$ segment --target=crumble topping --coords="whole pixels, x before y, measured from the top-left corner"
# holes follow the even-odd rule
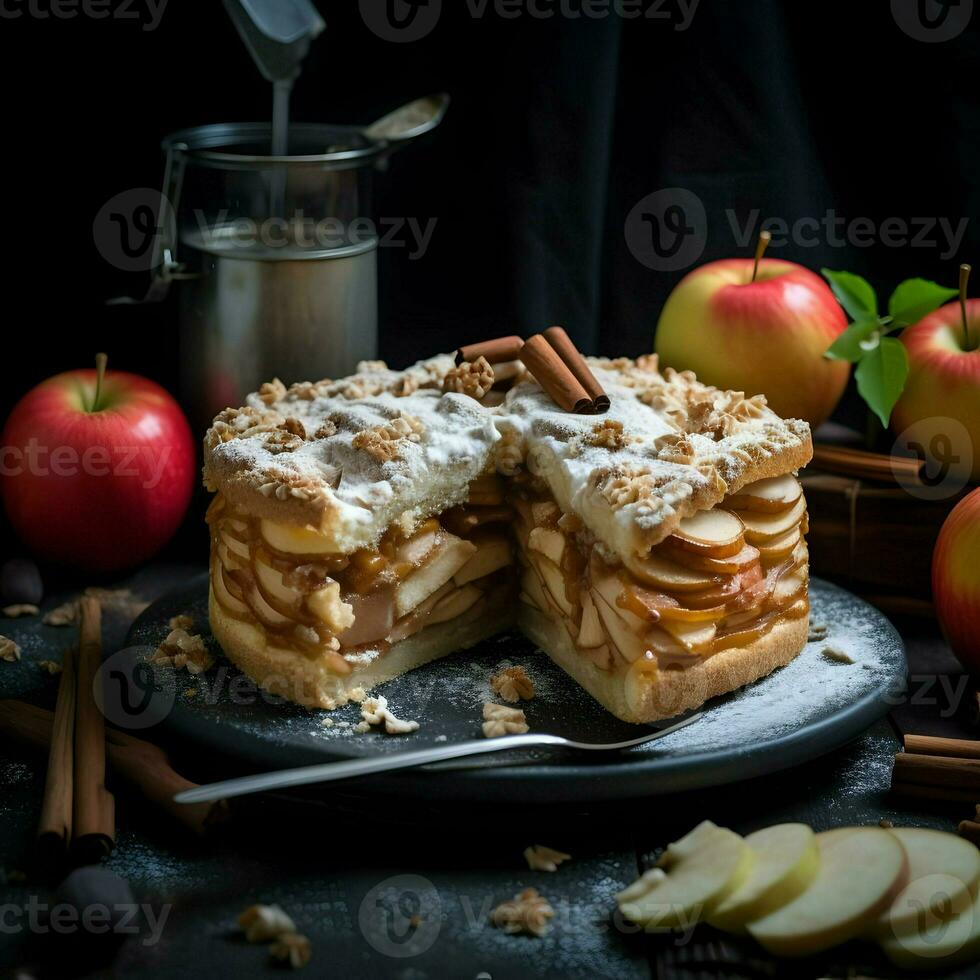
[[[362,722],[355,726],[357,731],[362,733],[370,730],[371,726],[384,725],[386,732],[391,735],[411,733],[419,729],[418,721],[398,719],[389,709],[387,699],[382,696],[366,698],[363,702],[361,708]]]
[[[491,702],[485,702],[483,706],[483,715],[484,721],[482,727],[484,736],[488,738],[498,737],[509,734],[523,734],[528,732],[529,730],[523,710]]]
[[[270,954],[273,959],[289,965],[292,969],[299,969],[305,966],[310,962],[312,955],[312,949],[310,941],[306,936],[295,932],[280,934],[270,947]]]
[[[238,924],[244,932],[246,941],[250,943],[263,943],[273,941],[283,934],[296,933],[296,926],[288,914],[278,905],[255,904],[241,913],[238,919]]]
[[[191,675],[197,675],[210,669],[214,661],[207,649],[201,636],[189,634],[185,629],[179,628],[171,631],[148,661],[152,664],[170,667],[175,670],[186,669]]]
[[[570,859],[570,855],[542,845],[532,845],[525,849],[523,855],[530,870],[550,872],[555,872],[560,864]]]
[[[31,616],[38,615],[40,611],[37,605],[25,603],[20,603],[4,607],[0,612],[4,618],[18,618],[22,616]]]
[[[286,392],[286,387],[280,379],[275,378],[270,382],[263,383],[257,393],[260,400],[265,404],[269,406],[285,398]]]
[[[511,666],[491,676],[489,682],[491,690],[504,700],[512,703],[521,700],[531,700],[535,695],[535,689],[532,681],[522,666]]]
[[[0,660],[8,662],[15,662],[21,660],[21,649],[18,644],[11,639],[4,636],[0,636]]]
[[[495,380],[494,370],[485,357],[481,356],[472,362],[463,362],[448,371],[443,382],[443,392],[454,392],[467,395],[477,400],[484,398],[492,388]]]
[[[548,931],[549,920],[553,918],[555,913],[549,902],[533,888],[527,888],[516,895],[512,900],[501,903],[491,913],[492,924],[510,934],[524,933],[538,937],[542,936]]]
[[[424,428],[418,419],[408,414],[403,414],[387,424],[364,430],[356,434],[351,444],[353,448],[363,450],[379,462],[389,462],[401,456],[402,440],[414,443],[420,442]]]
[[[606,419],[596,424],[591,431],[584,438],[584,442],[590,446],[612,450],[621,450],[628,445],[632,438],[624,433],[623,422],[613,419]]]

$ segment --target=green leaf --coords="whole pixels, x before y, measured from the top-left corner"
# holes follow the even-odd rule
[[[824,268],[820,271],[828,281],[835,296],[841,305],[855,321],[876,318],[878,314],[877,297],[872,285],[860,276],[844,271],[835,271]]]
[[[866,353],[859,363],[855,373],[858,391],[884,426],[888,426],[891,412],[904,389],[909,369],[908,357],[905,348],[898,339],[883,337],[876,348]]]
[[[911,326],[931,312],[958,295],[958,290],[941,287],[936,283],[919,277],[902,282],[895,290],[889,300],[889,313],[899,326]]]
[[[827,359],[848,361],[852,363],[859,362],[867,352],[859,345],[866,340],[877,330],[882,328],[878,319],[866,319],[851,323],[845,331],[841,333],[827,350],[824,355]]]

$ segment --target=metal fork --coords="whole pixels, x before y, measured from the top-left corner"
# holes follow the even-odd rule
[[[687,726],[701,717],[700,712],[685,717],[671,725],[651,731],[637,738],[609,743],[592,743],[575,741],[561,736],[543,733],[522,734],[436,746],[362,759],[346,760],[246,776],[200,786],[177,794],[174,798],[177,803],[189,804],[230,798],[258,792],[331,781],[408,768],[465,757],[517,749],[546,746],[589,751],[610,752],[631,748],[651,742]]]

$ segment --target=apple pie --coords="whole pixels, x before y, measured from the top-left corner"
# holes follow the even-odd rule
[[[796,656],[806,643],[809,605],[805,499],[794,473],[808,462],[812,449],[808,424],[775,416],[763,399],[701,385],[690,372],[659,371],[655,357],[587,360],[610,405],[603,416],[563,412],[521,363],[456,362],[444,354],[397,372],[372,361],[344,380],[284,385],[276,379],[216,418],[205,439],[205,485],[216,494],[207,514],[211,535],[210,628],[230,659],[266,689],[303,705],[332,709],[378,683],[510,628],[518,628],[612,713],[634,723],[669,717],[770,673]]]

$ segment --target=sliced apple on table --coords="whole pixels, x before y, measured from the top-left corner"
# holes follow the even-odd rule
[[[718,928],[737,934],[744,933],[746,923],[772,913],[798,896],[810,885],[819,870],[820,858],[815,833],[807,825],[799,823],[786,823],[762,829],[747,836],[745,842],[753,852],[755,860],[745,881],[714,908],[706,920]]]
[[[741,886],[750,873],[754,858],[752,850],[740,836],[705,820],[684,837],[669,845],[657,865],[616,897],[623,916],[650,932],[686,929],[711,912],[733,892]]]
[[[925,915],[921,917],[922,927],[881,941],[880,946],[891,962],[903,969],[938,971],[980,959],[980,896],[961,911],[944,914]],[[949,875],[937,875],[936,878],[947,879]]]
[[[980,852],[974,844],[954,834],[922,828],[894,828],[890,832],[899,839],[906,852],[909,865],[909,883],[872,927],[871,934],[885,939],[927,927],[929,918],[936,919],[962,912],[971,904],[980,882]]]
[[[748,932],[769,952],[778,956],[796,957],[817,953],[863,934],[891,904],[908,880],[908,863],[904,849],[896,836],[881,828],[848,828],[816,836],[821,858],[819,870],[807,889],[780,908],[747,924]]]
[[[802,496],[802,488],[798,480],[791,473],[755,482],[746,486],[725,500],[725,506],[731,510],[764,513],[773,513],[787,510]]]
[[[671,537],[673,544],[684,550],[717,558],[721,558],[738,553],[744,546],[742,521],[734,514],[721,509],[700,511],[683,519]]]
[[[395,617],[399,618],[409,612],[430,595],[452,578],[476,552],[476,546],[470,542],[444,532],[440,543],[422,566],[410,574],[398,584],[395,594]]]
[[[806,512],[805,498],[801,496],[788,510],[775,513],[758,513],[742,512],[740,516],[745,528],[745,540],[752,545],[765,545],[788,532],[801,522]]]
[[[456,585],[461,586],[490,574],[510,564],[512,560],[512,553],[509,541],[504,536],[494,536],[481,540],[473,541],[478,551],[454,574],[453,579]]]

